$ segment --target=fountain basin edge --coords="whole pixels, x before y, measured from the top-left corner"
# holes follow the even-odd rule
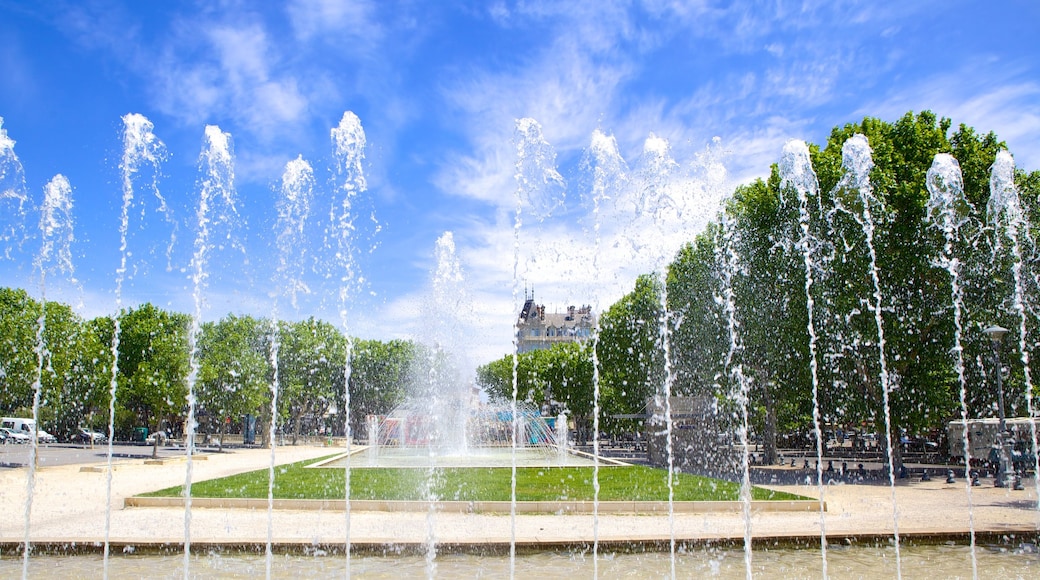
[[[149,539],[113,538],[109,546],[113,554],[139,555],[156,554],[165,555],[183,553],[184,541],[172,539]],[[428,547],[424,542],[400,541],[363,541],[350,543],[350,554],[384,556],[423,555]],[[438,553],[486,556],[501,556],[510,553],[510,543],[507,539],[486,538],[469,542],[453,541],[438,543]],[[669,552],[671,541],[667,538],[634,535],[627,539],[599,539],[600,551],[619,553]],[[104,545],[101,540],[41,539],[32,541],[33,554],[68,555],[102,553]],[[271,546],[272,552],[282,554],[302,554],[318,556],[341,556],[344,552],[344,542],[317,542],[307,539],[274,541]],[[753,546],[765,549],[804,549],[820,547],[820,535],[793,532],[789,534],[755,535],[751,541]],[[978,544],[997,547],[1040,543],[1040,534],[1036,530],[1019,529],[1003,531],[976,532],[975,540]],[[192,549],[222,553],[263,553],[266,549],[266,542],[192,538]],[[517,555],[541,553],[547,550],[581,551],[590,549],[590,541],[532,540],[517,539],[515,546]],[[739,549],[744,545],[743,535],[716,535],[697,537],[677,538],[677,550],[687,552],[703,547]],[[906,545],[935,545],[966,544],[970,538],[965,533],[945,532],[910,531],[900,536]],[[860,534],[826,534],[828,546],[890,545],[892,534],[867,533]],[[1,541],[0,554],[20,553],[23,545],[21,541]]]

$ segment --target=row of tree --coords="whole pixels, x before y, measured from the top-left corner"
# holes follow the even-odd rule
[[[996,415],[993,349],[981,329],[996,323],[1009,329],[1002,360],[1009,416],[1025,414],[1028,403],[1026,361],[1032,378],[1040,371],[1029,355],[1037,346],[1040,265],[1030,225],[1040,219],[1040,172],[1015,171],[1014,180],[1024,214],[1015,240],[1005,216],[990,215],[990,169],[1004,144],[992,133],[981,135],[963,124],[951,134],[952,121],[925,112],[907,114],[892,124],[872,118],[833,129],[825,146],[808,145],[818,187],[810,189],[803,204],[776,164],[768,178],[737,188],[716,220],[684,247],[669,266],[664,282],[652,275],[640,277],[633,291],[603,313],[594,354],[591,345],[519,355],[517,362],[519,396],[538,400],[547,393],[571,407],[575,416],[589,420],[593,353],[598,364],[600,421],[608,432],[630,430],[629,423],[610,418],[645,413],[647,401],[664,390],[667,375],[672,395],[715,397],[724,416],[738,419],[745,400],[752,430],[764,441],[768,459],[775,459],[779,436],[810,437],[814,431],[814,411],[824,430],[842,427],[873,430],[884,443],[886,424],[894,441],[904,434],[937,436],[949,419]],[[929,215],[928,171],[939,153],[951,154],[960,165],[963,198],[955,201],[957,227],[948,247],[944,230]],[[857,133],[866,136],[873,159],[869,186],[852,181],[843,160],[843,145]],[[488,390],[511,389],[512,355],[480,368],[477,379]],[[960,315],[955,317],[953,270],[957,275]],[[960,335],[962,370],[958,373],[956,336]]]
[[[771,459],[782,435],[807,436],[815,425],[875,429],[881,441],[938,430],[953,417],[994,415],[996,396],[991,347],[980,330],[994,323],[1011,329],[1002,362],[1009,415],[1025,413],[1039,369],[1029,355],[1037,345],[1040,266],[1031,225],[1040,219],[1040,172],[1017,171],[1014,178],[1023,212],[1020,230],[1010,229],[1006,213],[992,216],[990,169],[1003,145],[992,132],[984,135],[924,112],[890,123],[871,118],[834,129],[825,146],[808,146],[817,184],[802,199],[775,164],[769,178],[738,187],[716,220],[681,250],[663,276],[642,275],[631,292],[601,315],[596,340],[502,358],[478,369],[477,381],[489,394],[567,410],[587,438],[599,412],[600,429],[612,433],[633,431],[650,398],[663,393],[714,398],[723,414],[738,418],[745,408]],[[36,302],[21,290],[0,289],[0,411],[19,414],[31,407],[39,368],[42,424],[68,435],[80,425],[107,425],[115,328],[119,328],[115,421],[122,436],[136,425],[177,429],[185,416],[188,317],[146,304],[111,317],[82,320],[65,304]],[[403,399],[413,360],[428,359],[413,342],[349,340],[331,325],[314,319],[279,323],[248,317],[231,316],[203,326],[198,344],[200,365],[195,392],[201,420],[215,433],[247,413],[269,423],[272,393],[278,392],[278,423],[297,436],[310,421],[349,406],[355,433],[368,413],[383,414]],[[950,153],[960,164],[963,197],[955,201],[957,229],[948,237],[929,212],[928,171],[937,153]],[[849,179],[842,147],[856,134],[865,136],[873,154],[869,187]],[[343,388],[348,349],[352,370],[349,388]]]
[[[39,416],[43,427],[61,438],[72,437],[81,426],[107,431],[112,388],[113,338],[118,323],[118,361],[115,390],[115,425],[117,437],[127,439],[139,425],[179,433],[186,417],[189,367],[189,316],[146,304],[121,312],[117,318],[104,316],[84,321],[66,304],[33,300],[24,290],[0,288],[0,411],[5,416],[31,416],[36,384],[40,392]],[[280,321],[276,330],[269,319],[230,315],[218,321],[203,323],[198,343],[198,372],[194,392],[201,432],[224,435],[230,427],[239,430],[244,415],[258,416],[261,427],[270,424],[272,392],[277,377],[277,425],[295,441],[300,435],[317,429],[330,434],[344,434],[343,413],[349,393],[352,431],[358,433],[368,414],[385,414],[404,399],[419,348],[413,342],[348,339],[334,325],[312,318],[298,322]],[[344,388],[349,345],[351,366],[349,390]],[[42,341],[37,337],[42,322]]]
[[[996,415],[995,368],[984,328],[997,323],[1013,330],[1005,342],[1018,347],[1020,319],[1014,306],[1015,284],[1008,224],[991,215],[990,169],[1004,144],[991,132],[982,136],[963,124],[951,134],[952,121],[925,112],[888,123],[872,118],[834,129],[824,147],[810,146],[810,157],[819,187],[808,192],[804,205],[775,164],[769,178],[737,189],[718,223],[681,252],[668,274],[668,300],[677,322],[675,363],[679,389],[708,389],[720,398],[740,390],[730,370],[719,368],[733,344],[722,297],[728,274],[739,345],[729,365],[739,365],[756,431],[763,436],[769,460],[775,458],[777,433],[805,434],[814,428],[815,411],[824,430],[851,427],[876,431],[882,444],[917,434],[940,440],[947,422],[966,412],[969,417]],[[1016,183],[1023,210],[1019,287],[1027,304],[1038,304],[1033,243],[1027,224],[1037,215],[1040,173],[1016,172]],[[927,180],[937,154],[950,154],[959,164],[962,183],[933,183],[933,190],[952,186],[958,227],[950,246],[934,211]],[[1001,363],[1010,368],[1008,414],[1023,414],[1027,407],[1023,356],[1008,356]],[[856,134],[866,136],[872,159],[868,185],[852,179],[847,165],[855,162],[845,144]],[[1025,351],[1034,350],[1036,314],[1027,311]],[[957,304],[950,264],[957,275]],[[898,465],[900,447],[892,449]],[[958,345],[963,368],[958,372]]]

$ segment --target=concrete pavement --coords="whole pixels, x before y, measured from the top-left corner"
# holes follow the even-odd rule
[[[755,542],[782,540],[818,542],[824,529],[830,543],[892,537],[897,529],[901,537],[967,538],[973,528],[979,537],[1037,538],[1040,516],[1033,479],[1027,479],[1025,491],[993,488],[991,479],[980,487],[969,487],[962,479],[947,485],[944,479],[900,481],[896,486],[838,484],[822,488],[827,512],[778,513],[754,510],[746,521],[739,503],[729,511],[643,515],[610,514],[590,515],[523,514],[513,519],[508,514],[353,511],[338,509],[317,510],[195,507],[188,514],[183,507],[124,508],[126,497],[184,483],[189,465],[182,457],[151,465],[136,457],[117,461],[110,474],[102,461],[84,465],[43,466],[36,471],[30,513],[29,537],[37,549],[63,549],[73,545],[93,551],[104,542],[107,527],[113,550],[182,545],[187,535],[193,545],[263,545],[270,537],[275,545],[287,548],[313,546],[335,549],[349,540],[353,550],[381,550],[389,545],[420,548],[433,540],[443,549],[468,546],[503,547],[515,541],[518,546],[586,546],[596,538],[604,545],[638,542],[667,546],[673,536],[678,542],[743,541],[747,522]],[[0,469],[0,505],[6,517],[0,519],[0,551],[10,555],[24,539],[29,470],[25,467]],[[270,466],[271,451],[262,449],[237,449],[232,452],[206,455],[190,462],[193,482]],[[329,455],[337,449],[316,446],[278,447],[274,462],[282,464]],[[776,489],[818,498],[820,488],[803,485],[770,485]],[[106,492],[111,474],[111,498]]]

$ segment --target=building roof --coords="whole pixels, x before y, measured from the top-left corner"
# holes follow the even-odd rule
[[[570,306],[563,312],[557,312],[547,313],[544,305],[536,304],[533,298],[527,298],[518,319],[518,325],[523,326],[542,326],[547,327],[552,326],[560,328],[580,326],[585,327],[594,326],[596,322],[596,317],[589,305],[584,305],[580,307]]]

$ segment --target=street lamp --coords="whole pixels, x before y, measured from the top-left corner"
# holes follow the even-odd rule
[[[998,399],[998,410],[999,422],[998,426],[999,464],[994,483],[996,487],[1005,487],[1007,483],[1007,476],[1010,468],[1005,441],[1006,429],[1006,423],[1004,401],[1002,385],[1002,373],[1000,357],[1000,350],[1003,337],[1007,334],[1008,330],[997,325],[993,325],[983,330],[984,334],[989,338],[993,347],[994,365],[996,372],[996,379]]]

